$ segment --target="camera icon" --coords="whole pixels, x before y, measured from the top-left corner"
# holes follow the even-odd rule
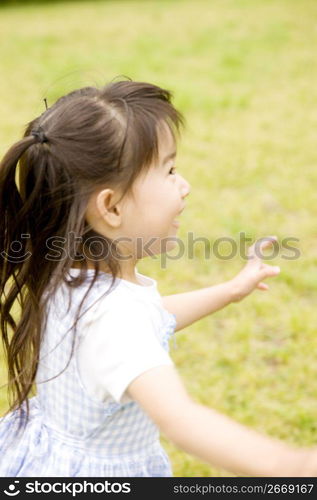
[[[10,490],[11,491],[4,490],[4,493],[9,496],[15,496],[19,494],[20,492],[21,491],[16,489],[16,485],[13,483],[17,483],[18,485],[19,481],[17,479],[16,481],[15,481],[8,486],[8,490]]]

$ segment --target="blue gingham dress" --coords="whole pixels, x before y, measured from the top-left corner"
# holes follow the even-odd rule
[[[172,472],[169,460],[159,441],[159,430],[136,402],[118,403],[114,400],[98,401],[89,394],[82,383],[75,356],[73,356],[67,369],[57,377],[48,382],[37,384],[37,395],[29,399],[30,416],[25,428],[17,434],[19,420],[26,421],[25,402],[22,407],[22,413],[15,411],[0,419],[0,477],[106,477],[171,476]],[[37,383],[60,373],[66,366],[71,350],[71,336],[65,336],[58,328],[54,328],[54,318],[49,316],[49,336],[44,334],[41,349],[40,361],[36,378]],[[176,326],[175,316],[162,308],[160,312],[162,316],[161,343],[168,351],[168,341]],[[158,302],[153,306],[158,307]]]

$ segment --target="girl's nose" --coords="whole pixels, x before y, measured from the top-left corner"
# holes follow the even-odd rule
[[[191,187],[190,185],[185,178],[181,177],[182,182],[181,193],[183,198],[185,198],[190,192]]]

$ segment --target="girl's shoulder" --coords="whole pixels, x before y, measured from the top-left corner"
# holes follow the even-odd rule
[[[102,294],[98,296],[87,312],[86,321],[95,323],[99,320],[109,320],[118,321],[118,320],[126,322],[140,321],[146,318],[152,320],[156,315],[160,315],[162,308],[160,296],[153,298],[135,294],[131,290],[121,286],[114,290],[109,294]]]
[[[102,276],[94,285],[87,310],[86,321],[91,322],[95,322],[100,318],[108,316],[114,317],[118,315],[133,319],[144,317],[153,317],[156,313],[162,313],[162,299],[160,294],[157,289],[157,282],[153,279],[138,273],[137,277],[140,284],[136,284],[126,280],[120,279],[116,279],[112,287],[111,284],[111,279],[106,279]],[[81,295],[82,291],[78,293]]]

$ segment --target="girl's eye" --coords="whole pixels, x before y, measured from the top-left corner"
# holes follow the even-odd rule
[[[172,167],[169,171],[169,174],[174,175],[175,175],[176,171],[176,167]]]

